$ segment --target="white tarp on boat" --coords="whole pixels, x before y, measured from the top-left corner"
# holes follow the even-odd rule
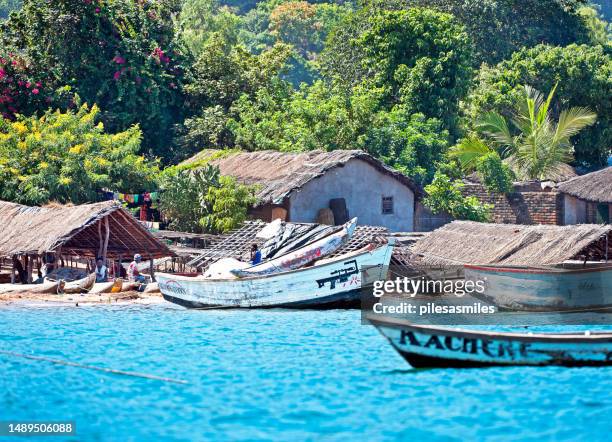
[[[257,265],[242,269],[238,268],[231,271],[233,275],[240,277],[258,276],[277,273],[296,269],[300,268],[318,259],[331,254],[337,250],[349,240],[355,229],[358,218],[354,218],[343,226],[341,230],[337,232],[306,245],[289,253],[279,256]]]

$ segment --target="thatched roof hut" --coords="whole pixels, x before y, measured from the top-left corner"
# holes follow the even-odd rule
[[[612,259],[612,225],[580,225],[566,226],[491,224],[463,221],[455,221],[433,232],[415,244],[412,250],[425,265],[459,265],[466,264],[534,266],[544,266],[560,264],[567,260],[588,258],[595,260],[605,259],[607,246],[608,256]]]
[[[294,153],[274,151],[238,152],[221,153],[217,150],[208,149],[202,151],[182,163],[183,165],[204,162],[218,166],[222,175],[232,176],[242,183],[260,185],[257,194],[259,206],[270,203],[280,204],[294,192],[299,190],[312,180],[323,175],[332,169],[342,167],[347,164],[350,160],[357,159],[363,160],[384,174],[394,178],[414,191],[418,195],[422,194],[422,190],[411,178],[387,166],[364,151],[358,150],[339,150],[328,152],[318,150]]]
[[[172,252],[160,242],[129,213],[119,204],[113,201],[75,206],[32,207],[0,201],[0,257],[19,255],[39,255],[43,253],[60,251],[65,255],[77,255],[87,257],[96,257],[102,248],[106,243],[106,256],[112,258],[140,253],[144,259],[172,256]]]
[[[600,203],[607,203],[612,204],[612,166],[607,168],[581,176],[573,178],[558,185],[557,187],[560,192],[570,195],[583,200]]]

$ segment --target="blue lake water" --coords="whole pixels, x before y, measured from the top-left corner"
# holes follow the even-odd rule
[[[517,368],[412,370],[371,326],[360,325],[359,311],[193,311],[162,305],[153,306],[63,307],[0,307],[0,350],[31,354],[81,363],[186,380],[188,386],[111,374],[0,355],[0,420],[74,420],[77,427],[77,440],[157,440],[369,440],[608,440],[612,426],[612,368]],[[57,437],[34,440],[61,440]]]

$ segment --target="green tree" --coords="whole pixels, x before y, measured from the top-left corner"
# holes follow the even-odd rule
[[[211,208],[210,212],[199,221],[206,231],[214,233],[224,233],[237,227],[245,221],[247,217],[248,208],[256,203],[257,199],[254,195],[254,188],[237,183],[233,177],[225,176],[221,176],[218,185],[209,188],[207,193],[205,199]]]
[[[492,205],[481,203],[476,197],[472,196],[465,197],[462,192],[464,185],[460,180],[453,180],[443,173],[437,172],[431,184],[425,186],[426,196],[423,201],[424,205],[434,213],[446,212],[455,218],[460,219],[482,222],[490,221]]]
[[[612,58],[604,48],[581,45],[572,45],[565,47],[554,47],[540,45],[534,48],[522,50],[513,55],[511,59],[492,67],[485,67],[481,69],[476,83],[467,100],[463,110],[467,126],[473,128],[475,122],[488,112],[494,111],[508,118],[512,117],[516,104],[524,100],[524,85],[528,84],[538,90],[549,91],[558,83],[556,94],[558,98],[549,112],[552,118],[558,118],[562,110],[574,107],[587,107],[598,115],[597,123],[583,130],[572,139],[575,149],[575,160],[573,164],[590,168],[603,167],[612,151],[612,79]]]
[[[20,0],[0,0],[0,20],[8,18],[11,11],[17,10],[21,7],[22,1]]]
[[[7,50],[21,54],[37,72],[33,77],[45,79],[42,85],[51,90],[67,85],[87,102],[97,103],[101,111],[101,117],[108,130],[115,131],[124,130],[136,123],[140,124],[144,138],[144,145],[153,154],[165,157],[172,139],[172,125],[182,119],[183,97],[181,92],[186,61],[174,36],[173,16],[178,10],[178,0],[166,0],[150,2],[119,0],[110,2],[73,0],[44,2],[33,0],[24,0],[24,7],[0,26],[0,45]]]
[[[465,28],[474,43],[475,52],[472,60],[477,67],[483,62],[493,64],[510,57],[512,53],[525,47],[531,47],[541,43],[563,46],[573,43],[592,43],[591,35],[587,21],[579,11],[587,1],[583,0],[365,0],[365,3],[385,9],[406,9],[416,6],[432,8],[439,11],[452,14]]]
[[[324,73],[340,87],[348,91],[357,85],[364,84],[369,88],[381,88],[384,92],[383,105],[389,109],[396,104],[404,105],[408,113],[421,113],[430,118],[438,118],[453,136],[457,133],[457,117],[459,101],[466,95],[472,78],[470,41],[462,26],[450,15],[423,8],[412,8],[405,11],[389,11],[372,8],[363,8],[347,18],[329,39],[322,58]]]
[[[62,112],[49,110],[41,117],[18,116],[14,122],[0,117],[0,199],[31,205],[38,205],[53,201],[77,204],[96,201],[100,190],[105,188],[130,193],[150,191],[154,188],[158,171],[157,165],[146,161],[138,152],[140,148],[141,133],[137,125],[118,133],[106,133],[103,124],[96,122],[99,112],[97,106],[82,105],[75,111]]]
[[[523,100],[517,106],[511,121],[514,131],[503,116],[495,112],[486,113],[476,124],[476,129],[488,141],[484,143],[479,140],[469,139],[453,148],[452,155],[461,162],[465,169],[469,169],[482,154],[498,151],[508,160],[510,166],[519,179],[528,180],[537,179],[542,180],[558,172],[561,167],[572,160],[574,149],[571,138],[579,133],[582,129],[595,123],[597,116],[586,108],[576,107],[561,111],[557,123],[553,120],[550,110],[556,87],[551,90],[546,99],[539,91],[525,85]]]
[[[249,100],[261,90],[272,87],[285,67],[291,51],[286,45],[278,44],[259,55],[253,55],[240,46],[231,46],[219,38],[212,38],[207,44],[193,67],[189,84],[185,89],[193,116],[185,120],[180,142],[183,147],[181,151],[183,157],[205,148],[221,148],[234,146],[234,135],[227,127],[229,121],[234,115],[233,106],[242,95],[244,100]]]
[[[227,42],[232,45],[238,44],[240,31],[242,24],[242,18],[227,7],[222,5],[218,0],[184,0],[178,19],[178,25],[180,32],[180,36],[192,53],[197,57],[208,47],[211,39],[215,38]]]
[[[507,194],[513,190],[513,184],[514,174],[508,165],[505,164],[497,152],[490,152],[479,158],[476,165],[476,169],[484,186],[491,192]]]
[[[268,149],[290,151],[353,149],[362,149],[422,183],[431,182],[436,163],[444,157],[448,147],[448,134],[439,120],[426,117],[422,114],[411,114],[401,105],[394,106],[391,110],[381,109],[382,92],[357,86],[350,97],[333,91],[321,80],[310,86],[304,85],[300,90],[294,93],[283,84],[279,84],[276,89],[265,89],[260,91],[253,100],[245,96],[238,100],[234,108],[237,118],[230,121],[228,126],[234,133],[237,146],[246,150],[263,150]]]
[[[200,221],[210,212],[211,208],[206,200],[206,196],[210,188],[219,184],[219,169],[212,166],[208,165],[200,168],[184,169],[173,167],[163,170],[160,179],[160,199],[159,204],[160,210],[164,217],[169,220],[169,227],[174,230],[190,232],[199,232],[203,231]]]
[[[220,176],[219,168],[209,164],[195,166],[172,167],[165,170],[162,174],[160,180],[161,191],[160,208],[164,216],[170,220],[169,226],[173,229],[191,232],[221,233],[235,228],[247,218],[247,209],[257,201],[254,195],[254,187],[237,184],[233,177]]]

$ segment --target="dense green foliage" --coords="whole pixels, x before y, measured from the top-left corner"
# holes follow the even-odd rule
[[[556,104],[550,111],[553,116],[558,116],[561,110],[573,107],[587,107],[597,114],[597,123],[571,139],[575,147],[575,158],[576,164],[591,168],[604,166],[607,158],[612,152],[612,57],[604,48],[581,45],[571,45],[564,48],[541,45],[534,48],[519,51],[510,59],[490,68],[486,67],[481,70],[476,83],[469,97],[465,111],[468,125],[472,125],[485,113],[494,110],[507,117],[511,116],[516,105],[522,100],[524,85],[529,85],[541,91],[550,91],[557,83]]]
[[[153,2],[134,0],[23,0],[23,8],[5,21],[7,11],[19,9],[22,0],[0,0],[0,112],[6,124],[39,118],[52,108],[67,114],[80,112],[77,97],[93,106],[109,134],[142,130],[141,153],[171,165],[205,148],[288,151],[362,149],[425,185],[433,183],[430,205],[463,218],[485,219],[486,208],[460,197],[460,178],[475,171],[489,190],[507,193],[513,178],[540,177],[575,157],[572,164],[589,170],[604,165],[612,145],[612,105],[611,28],[587,0],[160,0]],[[161,177],[164,187],[176,189],[175,200],[187,210],[190,201],[200,201],[201,212],[172,217],[174,224],[190,230],[224,230],[243,217],[249,192],[224,177],[201,175],[171,169]],[[525,84],[548,92],[558,83],[557,94],[536,132],[515,126]],[[563,125],[563,109],[589,108],[597,114],[597,123],[551,142],[552,129]],[[482,120],[496,111],[514,139],[503,147],[490,128],[483,131]],[[179,195],[178,189],[196,182],[194,195]],[[463,169],[448,167],[453,156],[460,161]],[[23,192],[14,192],[4,197],[16,200]]]
[[[204,165],[200,167],[176,167],[167,169],[162,175],[160,181],[161,192],[160,207],[162,213],[169,221],[169,225],[172,229],[190,232],[200,232],[219,233],[233,229],[246,219],[248,207],[256,202],[253,192],[253,188],[237,184],[234,179],[230,177],[220,176],[219,168],[211,165]]]
[[[96,122],[99,110],[95,105],[90,109],[84,104],[75,111],[63,112],[49,111],[39,118],[20,116],[13,122],[0,117],[0,199],[31,205],[39,205],[51,201],[81,203],[96,201],[97,191],[104,188],[135,193],[154,190],[158,168],[139,155],[141,134],[137,127],[133,127],[124,132],[112,134],[106,133],[102,124]]]
[[[0,20],[5,19],[9,16],[10,12],[18,9],[21,7],[22,1],[20,0],[0,0]]]
[[[296,92],[281,82],[271,88],[261,89],[253,98],[244,96],[235,104],[236,116],[230,122],[229,127],[236,137],[236,145],[247,150],[269,149],[292,150],[308,150],[363,149],[425,182],[433,177],[436,162],[442,158],[448,145],[449,131],[456,131],[456,117],[459,100],[467,91],[471,75],[469,64],[470,47],[466,35],[450,16],[423,9],[415,9],[408,11],[383,12],[374,15],[361,12],[354,14],[368,23],[369,30],[361,35],[356,35],[351,45],[360,52],[359,58],[363,72],[370,72],[361,78],[355,78],[353,86],[346,82],[354,65],[350,62],[343,66],[337,65],[326,72],[329,82],[321,80],[310,86],[304,85]]]
[[[491,192],[507,194],[513,190],[513,184],[514,174],[508,165],[505,164],[497,152],[489,152],[478,159],[476,165],[476,169],[484,186]]]
[[[490,221],[492,205],[487,204],[482,204],[476,197],[472,196],[465,197],[462,193],[464,185],[460,180],[453,180],[443,173],[437,172],[431,184],[424,187],[427,194],[423,201],[424,205],[430,209],[433,213],[445,212],[458,219],[470,220],[474,221],[485,222]]]
[[[253,55],[240,47],[227,46],[220,38],[212,38],[192,68],[190,81],[185,90],[193,115],[185,121],[180,142],[183,147],[180,152],[183,156],[195,153],[204,147],[221,148],[234,145],[234,135],[227,127],[228,120],[236,114],[233,107],[237,99],[250,100],[261,90],[268,90],[274,82],[278,82],[278,76],[290,54],[289,48],[281,43],[258,55]]]
[[[124,130],[138,122],[143,132],[145,145],[151,153],[165,156],[172,139],[172,125],[181,121],[182,109],[183,57],[174,36],[172,15],[177,10],[178,2],[171,0],[151,2],[118,1],[110,2],[83,0],[43,2],[33,0],[25,0],[23,8],[0,28],[0,45],[8,50],[18,53],[25,59],[35,78],[44,79],[43,86],[49,91],[68,84],[84,101],[99,105],[105,126],[111,131]]]
[[[365,0],[365,2],[386,9],[404,9],[416,6],[428,7],[452,14],[464,25],[475,46],[473,61],[475,65],[485,62],[491,64],[510,57],[512,53],[526,46],[534,46],[540,43],[563,46],[572,43],[590,43],[589,28],[579,10],[582,5],[587,4],[586,0]]]

